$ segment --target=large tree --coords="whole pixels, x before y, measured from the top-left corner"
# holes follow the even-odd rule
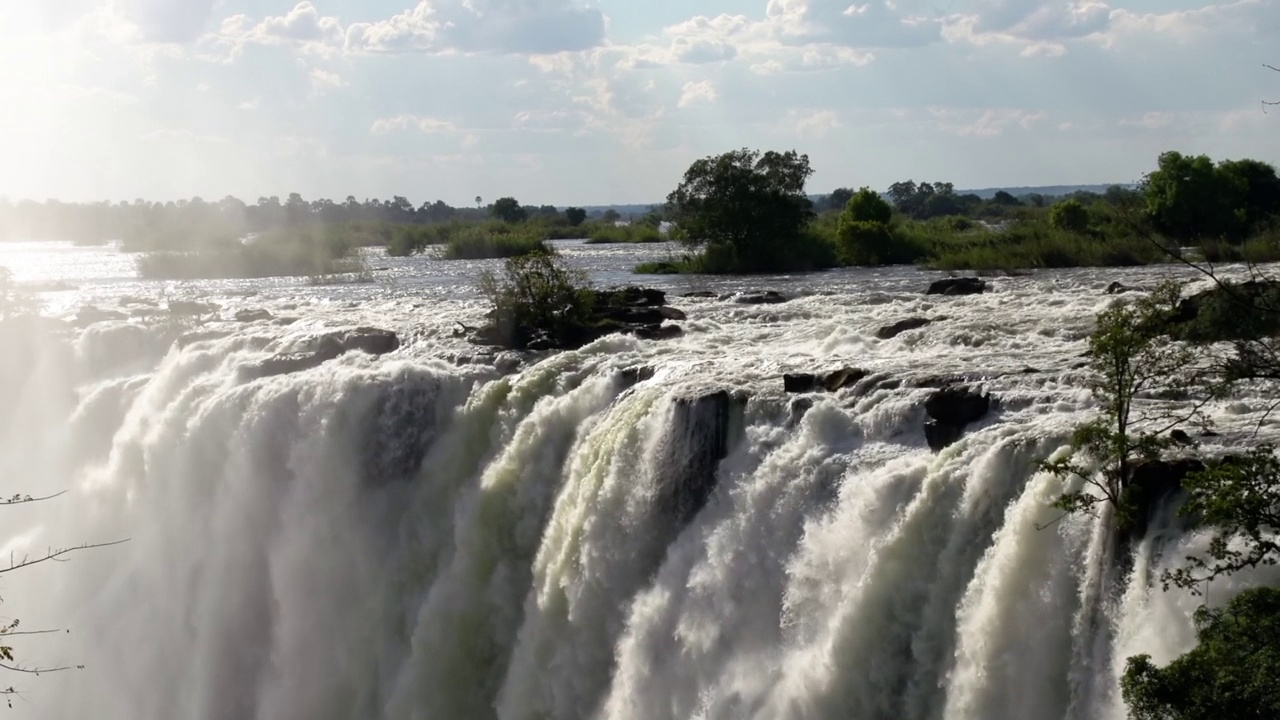
[[[492,206],[491,211],[492,215],[502,221],[511,223],[524,221],[528,217],[528,213],[515,198],[509,197],[504,197],[495,201]]]
[[[678,226],[682,239],[691,244],[731,255],[733,267],[741,271],[757,271],[777,268],[778,262],[786,257],[788,248],[799,243],[802,231],[814,215],[811,202],[804,193],[805,183],[812,173],[808,156],[791,151],[783,152],[743,149],[697,160],[690,166],[678,188],[667,197],[668,216]]]

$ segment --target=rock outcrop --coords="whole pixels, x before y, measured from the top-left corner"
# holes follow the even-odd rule
[[[962,278],[948,278],[936,281],[931,284],[926,293],[928,295],[941,295],[954,296],[980,294],[986,291],[987,285],[983,279],[976,277],[964,277]]]
[[[924,327],[932,323],[932,319],[916,317],[902,320],[897,322],[880,328],[876,334],[877,338],[885,340],[893,338],[902,333],[907,331]]]
[[[925,402],[925,411],[928,418],[924,427],[927,443],[936,453],[959,440],[968,425],[981,419],[987,415],[991,407],[991,397],[984,393],[980,394],[964,387],[949,387],[936,392]]]
[[[316,339],[313,350],[278,355],[248,368],[247,372],[251,377],[260,378],[292,373],[311,369],[351,351],[360,351],[373,355],[380,355],[392,352],[400,347],[399,337],[393,332],[374,328],[363,328],[328,334]]]
[[[660,340],[673,338],[682,334],[682,328],[667,322],[687,318],[683,311],[667,305],[665,292],[649,288],[627,287],[613,290],[593,291],[591,301],[575,312],[545,313],[541,320],[500,319],[491,310],[489,323],[479,328],[464,327],[459,334],[467,336],[472,343],[516,350],[543,351],[561,349],[575,349],[611,334],[630,334],[645,340]]]
[[[846,367],[832,372],[821,374],[797,373],[783,375],[784,393],[835,392],[855,385],[871,373],[859,368]]]

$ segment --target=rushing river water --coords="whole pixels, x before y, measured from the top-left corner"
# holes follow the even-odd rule
[[[1173,530],[1171,507],[1135,547],[1115,547],[1106,518],[1059,518],[1049,504],[1064,485],[1036,469],[1095,408],[1081,367],[1086,338],[1112,280],[1148,286],[1169,275],[1203,282],[1179,268],[1083,270],[991,279],[988,293],[958,298],[922,294],[936,274],[903,268],[747,278],[636,278],[628,268],[671,252],[664,247],[560,245],[568,260],[602,286],[642,283],[666,289],[688,316],[681,338],[656,342],[615,335],[573,352],[525,358],[470,347],[454,330],[482,320],[475,273],[496,263],[370,257],[378,282],[313,288],[293,279],[176,283],[138,281],[126,254],[54,243],[0,243],[0,263],[43,300],[46,315],[71,318],[86,304],[116,311],[122,298],[203,300],[222,307],[209,339],[175,346],[176,328],[137,317],[8,338],[0,358],[0,473],[5,491],[64,497],[7,509],[3,548],[14,558],[80,542],[130,541],[4,576],[4,615],[71,632],[12,641],[28,665],[84,664],[84,670],[5,679],[22,690],[17,717],[119,720],[524,719],[736,719],[999,720],[1123,718],[1116,682],[1126,657],[1144,651],[1163,664],[1195,644],[1189,614],[1199,599],[1161,590],[1154,577],[1205,541]],[[924,442],[921,380],[956,376],[996,397],[996,409],[940,454]],[[244,368],[337,329],[371,325],[399,333],[403,347],[378,359],[355,351],[305,371],[259,378]],[[1211,407],[1227,446],[1278,436],[1264,397],[1241,397]],[[785,395],[781,374],[864,367],[879,381],[831,394]],[[777,306],[677,297],[683,292],[777,289],[793,299]],[[672,493],[701,474],[713,489],[705,503],[673,510]],[[1252,582],[1280,580],[1274,568],[1214,584],[1215,605]],[[913,316],[934,324],[880,341],[878,327]],[[269,310],[274,319],[239,324],[229,319],[239,309]]]

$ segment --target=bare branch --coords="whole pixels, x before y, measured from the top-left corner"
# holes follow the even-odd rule
[[[68,666],[52,668],[26,668],[19,666],[11,666],[0,662],[0,669],[7,670],[13,672],[23,673],[37,675],[48,673],[59,672],[73,669],[73,666]]]
[[[48,561],[62,562],[65,555],[79,551],[109,547],[122,544],[129,541],[128,537],[125,539],[112,542],[92,544],[85,544],[56,550],[50,549],[45,556],[34,559],[29,559],[25,557],[20,561],[14,561],[11,557],[11,563],[9,567],[0,569],[0,574],[6,573],[32,566]]]
[[[6,631],[0,632],[0,639],[4,639],[19,636],[42,635],[68,632],[61,629],[48,629],[50,630],[26,631]]]
[[[45,501],[65,495],[68,491],[62,491],[52,495],[41,497],[33,497],[25,495],[16,495],[6,499],[0,500],[0,505],[13,505],[22,504]]]

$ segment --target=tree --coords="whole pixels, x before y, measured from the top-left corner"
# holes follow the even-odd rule
[[[501,344],[507,347],[523,348],[539,333],[547,334],[558,345],[562,344],[589,321],[594,300],[585,272],[567,268],[555,253],[539,252],[506,259],[501,277],[485,270],[480,277],[480,291],[490,304],[495,331]]]
[[[611,208],[603,213],[602,218],[603,222],[612,224],[618,222],[621,218],[621,214],[615,209]]]
[[[1088,229],[1089,219],[1089,212],[1077,199],[1071,199],[1056,204],[1050,209],[1049,222],[1056,228],[1070,232],[1081,233]]]
[[[887,224],[892,220],[892,207],[876,193],[869,188],[863,187],[855,194],[851,194],[849,198],[844,205],[842,219],[852,222],[867,222]]]
[[[836,189],[825,199],[824,210],[839,212],[843,210],[854,195],[854,191],[849,188],[842,187]]]
[[[571,227],[578,227],[587,219],[587,213],[584,209],[576,207],[570,207],[565,209],[565,216],[568,222]]]
[[[1099,314],[1097,326],[1089,341],[1088,354],[1092,371],[1091,389],[1102,405],[1099,418],[1080,426],[1073,435],[1071,456],[1043,464],[1045,469],[1063,478],[1080,477],[1086,482],[1083,490],[1066,492],[1053,504],[1066,512],[1092,512],[1099,503],[1109,503],[1115,510],[1120,528],[1130,528],[1137,518],[1128,491],[1133,469],[1139,462],[1155,460],[1170,442],[1164,432],[1197,416],[1198,406],[1189,412],[1172,416],[1164,409],[1141,412],[1135,406],[1145,394],[1186,392],[1195,379],[1187,373],[1197,358],[1191,348],[1170,342],[1164,333],[1178,310],[1179,288],[1173,282],[1163,284],[1148,296],[1132,303],[1118,302]]]
[[[801,233],[814,215],[811,202],[804,193],[805,184],[812,172],[807,154],[743,149],[697,160],[687,170],[680,185],[667,197],[668,216],[679,228],[686,243],[729,256],[728,269],[739,271],[774,270],[788,263],[787,250],[801,243]]]
[[[1148,655],[1129,658],[1121,684],[1123,697],[1134,720],[1178,720],[1267,719],[1280,717],[1280,624],[1280,588],[1258,588],[1242,592],[1221,609],[1198,608],[1194,616],[1199,645],[1164,668],[1156,668]]]
[[[991,202],[998,205],[1009,206],[1020,206],[1022,203],[1016,197],[1004,190],[999,190],[994,195]]]
[[[494,202],[490,213],[495,217],[504,222],[513,223],[521,222],[527,219],[528,215],[525,209],[520,205],[518,201],[511,197],[503,197]]]
[[[1171,151],[1159,155],[1158,169],[1145,176],[1143,191],[1149,216],[1158,229],[1170,236],[1183,241],[1222,238],[1239,239],[1244,228],[1242,220],[1235,212],[1234,197],[1245,193],[1247,188],[1237,185],[1239,180],[1219,173],[1209,156],[1187,156]]]

